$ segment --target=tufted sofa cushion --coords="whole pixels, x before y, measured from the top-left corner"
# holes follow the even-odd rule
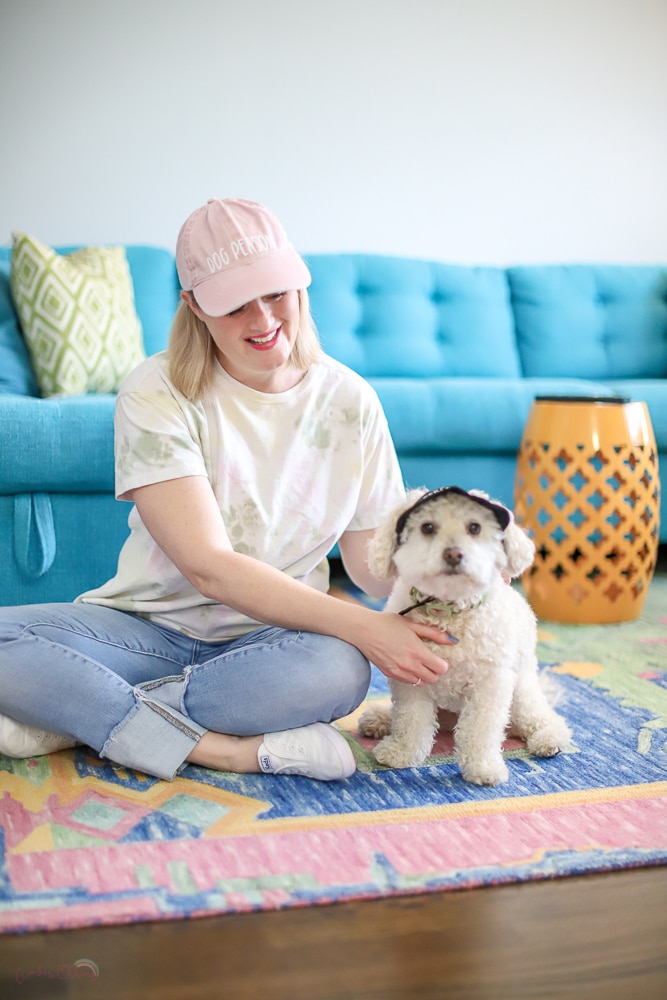
[[[368,379],[379,395],[399,454],[427,456],[438,455],[515,455],[534,398],[539,395],[559,394],[589,396],[608,394],[608,386],[594,381],[575,379],[491,379],[480,377],[444,377],[430,379],[374,378]]]
[[[487,267],[468,267],[377,255],[337,254],[305,256],[314,279],[310,291],[312,313],[326,351],[368,378],[385,377],[417,378],[445,376],[517,377],[521,375],[506,275],[504,270]]]
[[[573,265],[569,266],[537,266],[509,268],[507,273],[515,317],[518,347],[525,376],[573,376],[596,379],[631,378],[659,378],[667,375],[667,267]]]

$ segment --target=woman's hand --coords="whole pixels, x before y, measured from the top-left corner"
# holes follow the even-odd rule
[[[423,640],[428,640],[442,646],[453,645],[457,641],[437,626],[417,623],[397,614],[362,609],[365,615],[361,635],[345,636],[388,678],[410,684],[433,684],[448,670],[447,659],[434,650]]]

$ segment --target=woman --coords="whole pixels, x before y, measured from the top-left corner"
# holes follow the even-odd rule
[[[116,496],[133,504],[116,577],[72,603],[0,609],[0,752],[22,757],[82,742],[116,763],[170,780],[187,762],[228,771],[305,775],[325,781],[349,776],[356,766],[347,741],[330,723],[354,711],[367,693],[372,661],[385,675],[412,683],[432,683],[447,667],[422,640],[444,641],[440,630],[329,597],[326,555],[337,542],[348,576],[371,595],[384,596],[384,587],[371,577],[366,562],[367,542],[385,512],[404,491],[393,445],[376,395],[358,375],[322,354],[309,315],[307,291],[311,276],[273,213],[253,201],[211,200],[189,216],[178,235],[176,261],[182,292],[167,351],[147,359],[125,381],[116,400]]]

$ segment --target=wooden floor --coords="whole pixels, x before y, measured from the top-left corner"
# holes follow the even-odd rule
[[[469,998],[473,1000],[664,1000],[667,996],[667,868],[661,867],[577,878],[287,911],[0,938],[0,998],[64,998],[112,1000],[219,1000],[332,1000],[337,997],[364,1000],[416,1000],[420,998]],[[97,980],[72,975],[75,961],[88,958],[100,968]]]

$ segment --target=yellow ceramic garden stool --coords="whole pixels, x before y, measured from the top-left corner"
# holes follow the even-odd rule
[[[631,620],[639,616],[655,569],[659,539],[659,510],[660,490],[657,447],[646,403],[619,397],[568,397],[542,396],[535,398],[523,435],[518,458],[515,488],[515,517],[537,544],[534,564],[522,579],[526,595],[539,618],[567,623],[607,623]]]

